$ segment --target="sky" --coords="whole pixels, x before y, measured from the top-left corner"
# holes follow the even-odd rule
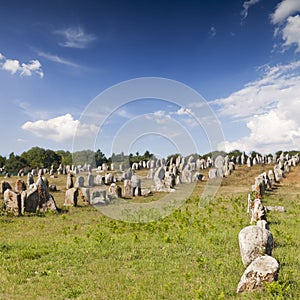
[[[55,150],[101,149],[108,158],[113,153],[143,153],[148,150],[158,156],[165,156],[175,153],[186,155],[193,153],[203,154],[216,149],[228,151],[238,149],[247,153],[254,151],[266,154],[282,150],[300,149],[300,0],[156,1],[134,1],[50,0],[0,0],[0,102],[1,106],[0,155],[7,156],[12,152],[19,154],[35,146]]]

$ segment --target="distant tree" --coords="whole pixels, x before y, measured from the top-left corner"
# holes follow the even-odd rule
[[[259,152],[253,151],[250,153],[251,157],[255,158],[253,157],[256,157],[258,154],[258,156],[262,156]]]
[[[56,154],[60,156],[61,160],[60,159],[61,163],[61,164],[66,165],[72,165],[72,153],[69,151],[60,150],[56,151]]]
[[[228,155],[230,157],[234,156],[235,157],[241,156],[242,154],[243,153],[239,150],[235,149],[235,150],[229,152]]]
[[[0,168],[3,168],[5,164],[6,160],[6,157],[4,157],[0,155]]]
[[[218,150],[207,153],[201,156],[205,159],[209,158],[208,157],[212,158],[212,157],[216,158],[214,157],[220,156],[224,157],[228,154],[224,151],[216,151]]]
[[[61,157],[57,153],[52,150],[48,149],[46,150],[42,148],[38,147],[34,147],[29,150],[21,154],[21,157],[27,161],[29,167],[34,168],[50,168],[52,164],[53,165],[57,168],[61,161]]]
[[[20,169],[24,169],[28,166],[28,162],[22,157],[14,154],[14,152],[10,153],[9,157],[6,161],[5,166],[6,172],[10,173],[11,174],[17,174]]]
[[[99,149],[98,149],[95,154],[95,160],[96,166],[100,166],[104,163],[108,163],[108,160],[103,152]]]
[[[72,157],[72,161],[74,165],[81,165],[88,164],[92,166],[92,167],[96,167],[95,154],[95,152],[91,150],[87,149],[88,150],[84,150],[78,151],[73,153]]]
[[[144,160],[148,160],[152,158],[153,157],[153,153],[152,155],[148,150],[146,150],[143,156],[144,158]]]

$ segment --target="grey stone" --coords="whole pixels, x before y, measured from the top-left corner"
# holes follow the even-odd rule
[[[66,189],[65,200],[64,205],[67,206],[77,206],[78,198],[78,188],[73,187],[67,190]]]
[[[237,288],[237,293],[241,293],[247,291],[253,291],[259,289],[263,289],[266,282],[270,283],[277,280],[280,267],[278,262],[275,258],[265,255],[267,256],[261,256],[257,258],[247,267],[242,276]]]
[[[272,254],[273,246],[274,248],[273,236],[271,232],[265,228],[264,229],[265,225],[261,226],[260,222],[259,225],[253,226],[248,226],[242,229],[238,235],[240,251],[241,256],[244,266],[248,266],[252,261],[261,256],[265,254],[270,255]]]

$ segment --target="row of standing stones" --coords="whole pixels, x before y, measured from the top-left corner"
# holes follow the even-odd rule
[[[283,176],[283,172],[288,170],[290,166],[294,166],[300,159],[297,155],[291,157],[287,155],[278,157],[276,155],[272,156],[245,156],[243,153],[240,157],[218,156],[214,158],[200,159],[196,159],[192,156],[187,157],[179,156],[175,159],[168,161],[162,159],[143,161],[134,164],[125,172],[124,167],[126,163],[118,165],[119,171],[116,170],[117,163],[109,165],[105,163],[93,170],[89,164],[74,166],[64,166],[60,165],[56,172],[52,166],[50,170],[47,169],[33,170],[27,174],[27,188],[24,182],[13,190],[7,182],[2,182],[2,192],[9,190],[4,196],[6,210],[21,214],[25,211],[34,212],[37,210],[59,210],[56,205],[53,197],[49,192],[57,191],[54,185],[49,185],[48,179],[43,174],[49,174],[51,179],[60,174],[67,174],[65,201],[65,206],[77,205],[79,192],[80,192],[84,202],[94,205],[105,205],[115,198],[138,196],[146,196],[154,192],[176,192],[175,186],[181,184],[204,180],[205,176],[203,174],[204,170],[208,170],[208,179],[220,178],[230,175],[234,170],[236,164],[245,164],[249,167],[258,164],[270,164],[277,163],[273,171],[273,175],[269,172],[268,177],[265,173],[262,178],[268,182],[277,181]],[[147,179],[155,183],[147,188],[142,188],[141,178],[135,174],[135,170],[149,169]],[[255,184],[264,188],[260,178]],[[117,184],[122,181],[124,185],[124,190]],[[38,176],[38,181],[34,183],[34,176]],[[19,176],[24,175],[20,169]],[[74,183],[73,176],[77,176]],[[82,175],[87,172],[89,175]]]
[[[248,196],[248,208],[247,213],[251,213],[251,219],[250,224],[256,221],[256,225],[251,225],[244,228],[240,231],[238,236],[239,242],[240,252],[243,264],[246,268],[241,278],[236,291],[238,293],[260,289],[264,288],[266,283],[270,283],[274,281],[278,280],[278,275],[280,268],[280,264],[272,255],[274,247],[274,239],[272,234],[268,227],[266,213],[270,211],[285,212],[284,207],[280,206],[264,206],[262,202],[262,197],[267,189],[271,190],[277,182],[278,183],[284,176],[284,174],[289,172],[291,167],[296,166],[299,162],[299,157],[295,155],[292,159],[284,158],[280,159],[273,169],[258,175],[255,179],[254,185],[252,187],[252,192],[256,194],[256,198],[252,201],[250,193]]]
[[[79,188],[86,202],[94,205],[101,204],[108,204],[112,199],[121,197],[125,198],[135,196],[146,196],[154,192],[175,192],[178,185],[188,183],[204,180],[206,176],[211,180],[228,176],[234,171],[237,164],[242,165],[253,166],[257,164],[276,164],[272,170],[267,174],[263,174],[263,177],[258,177],[255,184],[264,187],[261,181],[266,179],[270,186],[282,178],[284,172],[288,171],[290,167],[296,165],[299,159],[298,155],[291,156],[281,154],[280,157],[275,156],[264,156],[246,157],[244,154],[236,157],[223,156],[217,156],[216,158],[196,159],[192,156],[187,158],[180,156],[169,161],[163,159],[144,161],[134,164],[125,171],[123,163],[119,164],[119,170],[117,173],[115,164],[109,165],[105,164],[93,170],[89,165],[67,167],[68,174],[67,185],[66,199],[65,205],[76,205]],[[146,180],[151,180],[153,184],[142,189],[142,179],[134,172],[141,169],[149,169]],[[124,190],[117,184],[122,181]],[[86,178],[82,175],[82,172],[87,172]],[[77,176],[74,183],[73,180],[73,175]],[[114,175],[107,171],[114,171]],[[204,170],[208,170],[204,176]],[[60,166],[59,170],[65,169]]]

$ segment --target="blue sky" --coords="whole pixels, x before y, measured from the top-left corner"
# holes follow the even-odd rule
[[[227,150],[238,149],[248,152],[254,150],[266,153],[282,150],[300,149],[300,0],[198,1],[30,1],[0,0],[0,63],[1,141],[0,154],[6,156],[13,151],[18,154],[35,146],[56,150],[60,149],[69,150],[83,148],[100,148],[108,157],[113,152],[143,152],[147,150],[158,155],[164,156],[177,151],[205,153],[215,148],[213,132],[207,132],[207,126],[213,118],[217,131],[222,130],[223,136],[218,141],[218,148]],[[197,92],[203,100],[195,101],[183,94],[179,102],[169,99],[150,99],[152,95],[145,94],[143,99],[123,99],[120,94],[120,102],[112,106],[109,99],[97,96],[124,81],[134,80],[141,77],[162,77],[183,84]],[[209,116],[205,117],[199,103],[205,103]],[[89,107],[93,107],[94,116],[89,118]]]

